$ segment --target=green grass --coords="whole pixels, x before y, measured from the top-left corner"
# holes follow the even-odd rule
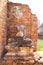
[[[38,51],[43,51],[43,40],[39,39],[38,40]]]

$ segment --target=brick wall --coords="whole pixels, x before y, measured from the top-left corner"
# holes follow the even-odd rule
[[[11,38],[14,37],[16,34],[17,33],[17,30],[16,28],[15,25],[17,25],[17,24],[24,24],[26,26],[26,33],[27,33],[27,37],[28,37],[32,39],[32,44],[34,46],[34,50],[36,50],[37,49],[37,37],[38,35],[37,35],[37,18],[36,15],[32,14],[31,10],[28,5],[24,5],[24,4],[12,3],[10,2],[8,3],[8,8],[7,7],[5,3],[5,6],[4,6],[4,2],[6,2],[7,3],[7,0],[4,0],[3,1],[1,0],[1,2],[0,2],[0,8],[2,8],[0,9],[0,14],[1,16],[0,16],[0,59],[3,53],[2,53],[5,45],[6,43],[6,36],[8,36],[8,39],[10,36]],[[9,56],[4,56],[3,61],[2,62],[0,62],[0,65],[28,65],[28,64],[31,64],[31,65],[34,64],[35,64],[30,62],[30,61],[23,61],[21,62],[21,61],[20,62],[15,61],[18,58],[14,56],[14,55],[12,56],[12,55],[9,55]],[[11,50],[14,53],[14,48],[12,49],[12,48],[10,48]],[[7,13],[7,19],[6,19],[6,13]],[[3,5],[3,7],[1,7],[1,5]],[[8,21],[6,22],[6,20]],[[7,10],[7,9],[9,9]],[[22,49],[24,49],[22,48]],[[7,9],[6,8],[7,8]],[[2,10],[1,10],[2,9]],[[13,50],[13,51],[12,50]],[[38,65],[38,64],[37,65]]]
[[[37,44],[38,32],[38,27],[36,26],[38,26],[37,22],[37,18],[36,15],[32,14],[31,15],[31,20],[32,18],[31,25],[31,33],[32,45],[35,47],[33,48],[37,50]]]
[[[27,5],[17,4],[15,3],[14,5],[13,3],[9,3],[9,10],[8,13],[9,13],[9,18],[8,18],[9,20],[8,20],[8,29],[9,29],[9,32],[8,33],[9,33],[9,37],[12,37],[15,36],[15,34],[16,34],[17,30],[15,29],[15,25],[17,25],[18,23],[24,24],[26,27],[27,28],[27,26],[29,26],[28,28],[28,30],[30,30],[30,21],[29,20],[31,13],[29,7]],[[18,14],[17,14],[18,13]],[[10,32],[10,33],[9,32]]]
[[[35,51],[37,47],[37,35],[38,37],[37,33],[38,35],[37,30],[37,18],[35,14],[32,14],[31,10],[28,5],[21,4],[17,3],[13,3],[9,2],[8,5],[8,14],[7,21],[8,25],[7,23],[8,29],[8,37],[14,37],[16,35],[17,31],[17,28],[16,30],[15,25],[20,24],[18,23],[22,24],[26,26],[26,30],[27,36],[28,37],[32,39],[32,43],[34,46]]]
[[[4,46],[6,43],[6,18],[7,8],[6,3],[7,5],[7,0],[0,0],[0,59],[1,57],[3,53],[2,54],[4,47]]]

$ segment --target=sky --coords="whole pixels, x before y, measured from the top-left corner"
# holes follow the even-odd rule
[[[15,3],[17,3],[28,4],[33,14],[36,14],[37,17],[40,22],[41,25],[43,21],[43,0],[8,0]]]

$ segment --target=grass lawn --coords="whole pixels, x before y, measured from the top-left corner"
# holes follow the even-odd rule
[[[39,39],[38,40],[38,51],[43,51],[43,40]]]

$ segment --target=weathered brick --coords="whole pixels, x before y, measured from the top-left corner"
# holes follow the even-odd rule
[[[4,47],[6,43],[6,35],[7,37],[6,30],[6,20],[7,16],[6,18],[7,10],[7,0],[1,0],[0,3],[0,60],[3,54]]]
[[[26,31],[27,37],[31,38],[32,40],[32,44],[33,44],[35,48],[37,45],[37,40],[38,36],[37,29],[37,18],[35,14],[32,14],[31,10],[28,5],[21,4],[17,3],[13,3],[9,2],[8,5],[8,16],[9,16],[7,20],[8,21],[7,26],[8,24],[8,37],[12,37],[16,36],[17,31],[18,32],[15,26],[15,25],[20,24],[22,24],[26,26]],[[20,13],[21,15],[22,16],[19,15]],[[34,40],[35,38],[35,42]],[[16,13],[17,13],[17,14],[16,15]],[[34,44],[35,44],[36,45],[34,45]],[[35,49],[36,51],[36,48]]]

